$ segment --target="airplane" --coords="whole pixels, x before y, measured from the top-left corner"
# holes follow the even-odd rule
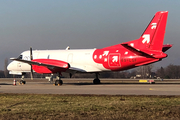
[[[167,44],[163,45],[164,38],[167,19],[168,15],[168,11],[158,11],[154,16],[145,30],[139,39],[134,40],[111,46],[99,49],[71,49],[70,50],[68,46],[65,50],[34,50],[33,51],[31,47],[30,50],[22,52],[18,58],[11,58],[12,62],[7,66],[10,74],[22,75],[22,79],[20,82],[21,84],[25,84],[24,77],[25,73],[30,72],[32,77],[34,72],[42,74],[51,74],[50,80],[53,80],[52,75],[55,74],[57,75],[57,80],[55,81],[55,85],[61,85],[64,83],[61,79],[61,73],[65,72],[70,74],[70,78],[74,73],[95,73],[96,77],[93,81],[94,84],[101,84],[100,80],[98,76],[100,72],[107,71],[120,71],[125,70],[144,65],[150,64],[156,62],[161,61],[162,59],[167,57],[166,51],[173,46],[171,44]]]

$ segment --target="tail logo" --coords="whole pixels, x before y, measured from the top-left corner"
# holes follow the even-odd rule
[[[145,42],[149,43],[150,41],[150,35],[149,34],[145,34],[141,37],[145,39],[142,40],[143,45]]]
[[[156,27],[157,23],[153,23],[150,25],[152,25],[151,29],[156,29]]]

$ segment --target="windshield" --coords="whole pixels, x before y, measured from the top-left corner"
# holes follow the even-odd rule
[[[21,55],[16,59],[22,59],[23,56]]]

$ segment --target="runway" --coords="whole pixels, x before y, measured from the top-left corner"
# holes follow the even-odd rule
[[[97,85],[92,84],[92,80],[88,79],[89,80],[77,79],[71,80],[67,79],[63,80],[64,84],[61,86],[54,86],[53,83],[49,83],[48,81],[44,79],[40,79],[32,81],[27,79],[27,83],[25,85],[21,85],[17,84],[16,86],[13,86],[13,79],[11,78],[9,79],[0,79],[0,93],[20,93],[41,94],[80,94],[84,95],[88,94],[103,95],[180,95],[180,80],[172,81],[159,81],[154,84],[142,83],[138,83],[138,81],[122,80],[109,80],[111,79],[106,80],[102,80],[101,79],[102,83]]]

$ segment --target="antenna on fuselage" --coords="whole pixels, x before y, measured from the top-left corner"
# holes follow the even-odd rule
[[[67,45],[66,50],[69,50],[71,48],[68,46]]]

